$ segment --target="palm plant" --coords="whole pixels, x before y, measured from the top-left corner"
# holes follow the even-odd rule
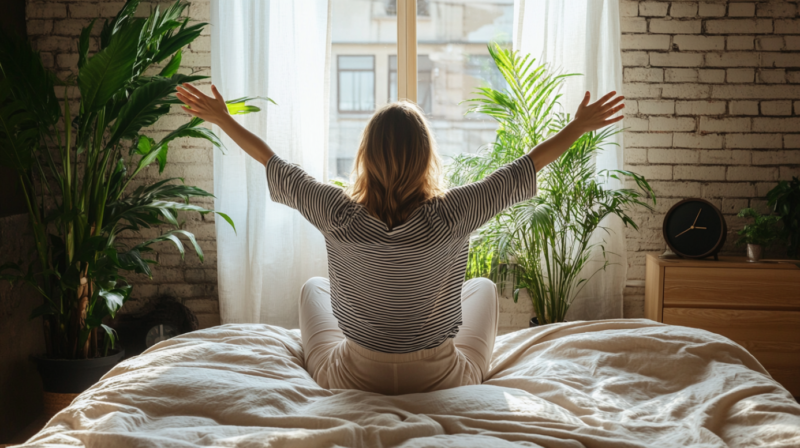
[[[651,208],[649,200],[655,203],[655,195],[646,180],[636,173],[622,170],[603,170],[596,172],[594,159],[617,129],[607,128],[600,131],[583,134],[560,158],[538,172],[539,193],[537,197],[514,206],[501,213],[479,230],[471,242],[467,277],[485,276],[502,283],[513,278],[515,302],[521,288],[527,288],[539,323],[563,322],[571,303],[590,278],[609,266],[609,254],[602,243],[592,243],[592,237],[598,231],[609,232],[603,221],[610,216],[618,216],[625,225],[639,229],[628,212],[635,207]],[[509,86],[502,91],[486,87],[479,88],[467,113],[486,113],[498,122],[496,139],[476,153],[457,156],[450,167],[448,178],[451,184],[459,185],[480,180],[499,167],[524,155],[532,148],[563,128],[570,120],[569,116],[557,112],[559,92],[566,76],[552,73],[543,65],[535,65],[535,59],[490,44],[489,53]],[[607,186],[611,179],[619,180],[631,178],[639,189],[612,189]],[[588,265],[596,250],[600,250],[603,261],[601,267],[593,268]]]
[[[101,322],[107,316],[114,316],[130,296],[132,288],[119,271],[129,271],[151,276],[151,266],[157,262],[146,256],[157,242],[168,241],[175,245],[183,257],[185,249],[180,237],[188,239],[201,261],[204,255],[193,234],[180,228],[179,212],[209,213],[214,211],[189,203],[189,199],[213,196],[200,188],[183,184],[182,179],[170,178],[132,188],[131,184],[145,168],[157,163],[160,174],[165,168],[170,143],[179,138],[203,138],[221,150],[221,141],[195,117],[157,141],[146,135],[144,129],[160,120],[178,100],[173,96],[178,84],[207,78],[191,74],[179,74],[183,48],[198,37],[206,23],[189,24],[189,19],[181,16],[189,4],[179,0],[162,11],[157,6],[146,19],[133,17],[140,1],[128,0],[114,19],[105,22],[99,37],[99,50],[91,57],[88,51],[94,20],[83,29],[77,44],[79,55],[77,79],[59,80],[42,65],[40,56],[24,41],[0,35],[0,164],[11,167],[16,173],[27,204],[35,247],[36,259],[25,269],[17,264],[6,265],[4,278],[24,281],[33,286],[44,299],[30,317],[42,316],[48,357],[73,359],[100,356],[114,345],[114,331]],[[116,239],[124,232],[133,232],[164,225],[173,229],[131,247],[123,247]],[[249,97],[228,102],[231,113],[249,113],[259,109],[245,104]],[[81,94],[78,110],[71,108],[70,86],[77,86]],[[63,112],[55,87],[64,88]],[[233,222],[223,213],[215,212],[232,226]]]

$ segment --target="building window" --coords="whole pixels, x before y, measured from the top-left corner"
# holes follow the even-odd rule
[[[353,169],[355,159],[352,157],[338,157],[336,160],[336,172],[334,177],[345,179],[348,179],[350,174]]]
[[[372,112],[375,108],[375,65],[374,56],[338,56],[338,108],[340,112]]]
[[[433,115],[432,104],[433,64],[428,55],[418,55],[417,66],[417,103],[427,115]],[[389,86],[389,102],[393,102],[398,100],[397,59],[397,55],[389,55],[389,76],[388,80]]]
[[[429,0],[417,0],[417,16],[424,16],[426,17],[430,15]],[[397,15],[397,0],[386,0],[386,14],[392,16]]]

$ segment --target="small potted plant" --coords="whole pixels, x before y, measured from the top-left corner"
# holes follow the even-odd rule
[[[764,246],[767,246],[778,237],[776,226],[777,222],[780,220],[780,216],[772,215],[763,215],[751,208],[745,208],[738,213],[738,217],[755,219],[753,223],[745,225],[738,233],[740,237],[736,242],[737,245],[747,244],[747,256],[749,262],[758,262],[761,258]]]
[[[767,193],[768,204],[780,218],[782,224],[781,237],[786,239],[787,243],[787,257],[795,259],[800,258],[800,178],[794,176],[792,181],[780,181],[777,186]]]

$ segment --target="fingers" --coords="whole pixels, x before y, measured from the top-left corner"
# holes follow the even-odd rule
[[[616,94],[616,92],[615,91],[611,91],[596,101],[593,105],[602,105]]]
[[[213,95],[215,99],[223,103],[224,103],[224,100],[222,96],[219,92],[215,85],[212,84],[211,88],[212,92]]]
[[[199,113],[197,110],[189,108],[185,106],[181,106],[182,109],[192,115],[195,116],[199,117]]]
[[[205,97],[209,97],[192,85],[188,83],[181,84],[185,89],[189,91],[199,98],[203,98]]]
[[[590,92],[586,90],[584,98],[580,104],[579,108],[583,108],[587,106],[590,100]]]
[[[177,92],[182,93],[184,96],[189,97],[193,99],[198,99],[194,94],[187,90],[185,86],[188,84],[183,84],[185,85],[180,85],[176,87]]]
[[[191,106],[195,108],[199,107],[200,105],[199,101],[195,97],[184,94],[180,92],[179,91],[176,95],[178,99],[182,101],[185,105]]]
[[[617,96],[611,100],[602,105],[602,106],[601,110],[605,112],[624,100],[625,96]]]
[[[602,112],[601,116],[604,118],[611,116],[623,109],[625,106],[624,104],[620,104],[615,107],[613,107],[603,112]]]
[[[621,115],[604,121],[604,126],[607,125],[609,125],[620,121],[625,117]]]

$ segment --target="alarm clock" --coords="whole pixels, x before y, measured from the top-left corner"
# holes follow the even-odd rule
[[[726,241],[727,229],[727,224],[720,210],[706,200],[697,198],[691,198],[680,201],[671,207],[664,218],[662,229],[664,238],[669,248],[677,255],[683,258],[703,258],[711,256],[718,260],[717,255]]]

